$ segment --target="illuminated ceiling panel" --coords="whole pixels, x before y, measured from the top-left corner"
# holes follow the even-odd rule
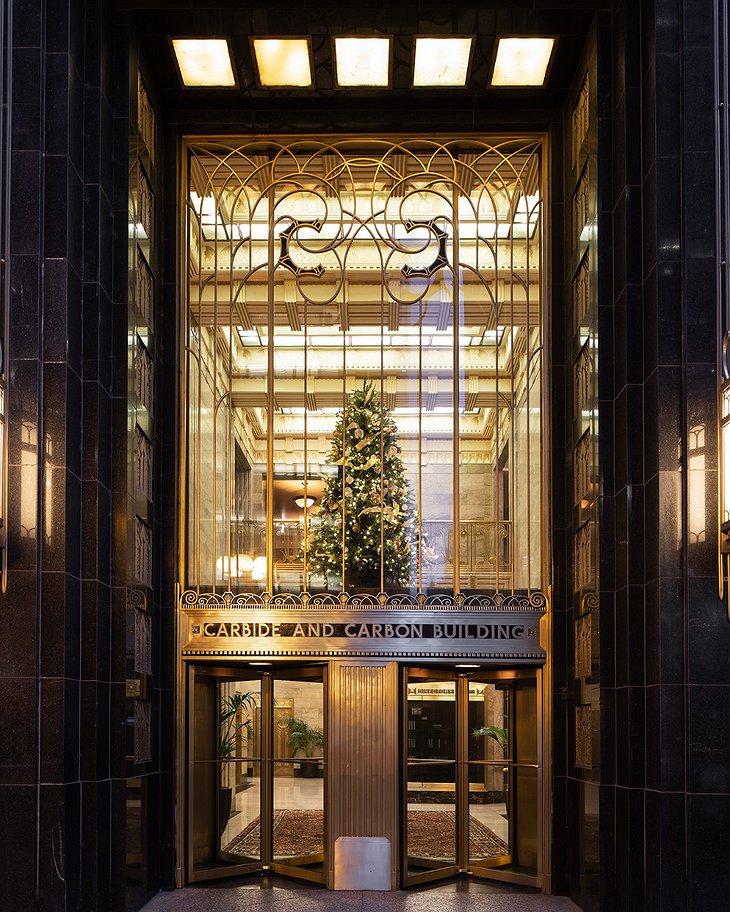
[[[226,39],[218,38],[199,39],[181,38],[172,38],[172,46],[183,84],[189,87],[234,87],[236,83],[229,46]]]
[[[414,87],[462,87],[466,85],[473,37],[416,37],[413,82]]]
[[[310,45],[308,38],[252,38],[252,45],[260,82],[263,87],[295,87],[306,88],[313,86],[313,81]]]
[[[388,87],[390,82],[390,69],[391,37],[336,37],[334,40],[336,75],[338,87]]]
[[[508,38],[499,38],[493,73],[491,82],[492,86],[510,87],[541,86],[545,83],[546,76],[556,39],[552,37],[510,37]]]

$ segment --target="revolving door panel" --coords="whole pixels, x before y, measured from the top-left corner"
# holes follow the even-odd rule
[[[408,886],[465,872],[480,877],[537,884],[538,759],[537,755],[536,674],[530,671],[464,672],[409,668],[405,670],[403,693],[403,839],[402,880]]]
[[[324,876],[324,668],[303,667],[263,672],[249,665],[237,668],[192,664],[188,670],[189,697],[188,830],[188,880],[196,881],[268,870],[320,883]]]

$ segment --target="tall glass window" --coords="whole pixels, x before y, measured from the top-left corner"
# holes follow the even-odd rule
[[[524,591],[542,587],[542,210],[540,141],[525,138],[495,141],[253,140],[240,144],[192,142],[188,147],[186,402],[186,586],[200,591],[303,594],[336,593],[440,594]]]

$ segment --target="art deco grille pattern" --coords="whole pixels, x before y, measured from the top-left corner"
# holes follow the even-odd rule
[[[185,226],[187,251],[186,418],[186,586],[201,591],[304,594],[348,590],[436,593],[530,591],[542,587],[542,238],[540,142],[526,138],[485,142],[353,139],[189,143]],[[394,519],[387,509],[387,453],[376,453],[367,466],[358,465],[343,436],[339,462],[332,456],[338,416],[364,388],[372,388],[372,409],[393,419],[408,490],[408,516]],[[355,470],[375,474],[372,509],[381,512],[369,573],[356,575],[347,564],[363,510],[348,493]],[[325,520],[343,528],[343,546],[331,567],[313,569],[310,548]],[[406,528],[410,543],[410,573],[393,580],[386,561],[388,539]],[[344,480],[344,494],[326,520],[323,507],[334,478]]]
[[[155,459],[155,374],[154,370],[157,304],[156,293],[159,277],[156,205],[160,173],[155,169],[156,147],[156,120],[154,108],[142,78],[138,72],[136,91],[131,94],[129,181],[128,285],[129,293],[128,324],[128,377],[127,528],[130,542],[127,582],[127,613],[128,647],[126,676],[128,701],[127,716],[133,729],[133,754],[128,758],[137,763],[145,763],[152,758],[152,708],[150,680],[153,670],[152,662],[154,629],[152,612],[153,558],[153,474]],[[129,818],[138,829],[131,839],[139,838],[139,826],[143,827],[144,808]]]
[[[598,414],[597,391],[598,356],[597,333],[597,206],[595,152],[596,111],[595,98],[595,74],[589,72],[583,81],[574,104],[571,122],[571,151],[570,172],[572,181],[570,227],[568,231],[571,301],[568,323],[572,331],[572,467],[573,471],[571,536],[572,540],[572,584],[574,651],[574,674],[576,681],[575,732],[575,767],[591,771],[595,752],[593,727],[598,715],[599,690],[597,681],[598,659],[598,497]]]

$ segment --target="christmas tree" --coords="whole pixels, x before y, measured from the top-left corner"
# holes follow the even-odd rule
[[[344,554],[345,586],[379,587],[381,566],[381,519],[385,586],[408,585],[415,571],[417,525],[414,499],[407,480],[398,439],[398,429],[388,409],[382,406],[373,383],[367,382],[349,395],[346,406],[338,415],[331,450],[326,462],[338,470],[326,475],[324,492],[319,504],[315,509],[307,543],[308,563],[312,573],[325,577],[342,574],[344,538]]]

